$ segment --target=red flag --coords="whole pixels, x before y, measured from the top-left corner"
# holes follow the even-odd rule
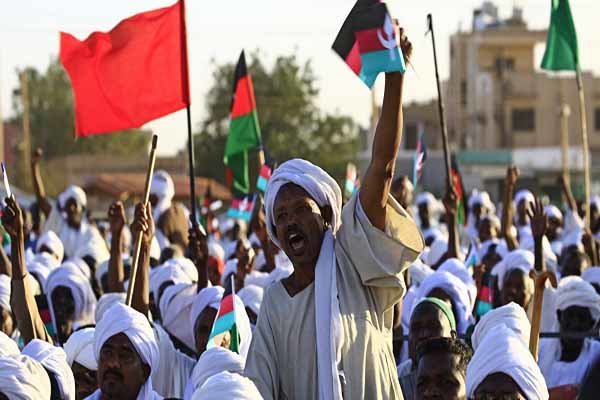
[[[190,104],[184,2],[179,0],[175,5],[138,14],[122,21],[109,32],[95,32],[81,42],[72,35],[60,32],[60,59],[71,80],[75,101],[75,127],[77,136],[84,136],[140,127],[147,122],[184,108]]]

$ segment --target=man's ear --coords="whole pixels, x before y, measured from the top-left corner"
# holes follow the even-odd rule
[[[151,370],[150,366],[144,363],[143,364],[142,366],[143,374],[146,380],[149,379],[151,371]]]
[[[330,226],[332,225],[333,213],[332,207],[330,205],[326,205],[322,207],[321,208],[321,213],[323,218],[326,223]]]

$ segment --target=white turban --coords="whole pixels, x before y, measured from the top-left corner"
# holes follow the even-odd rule
[[[521,201],[525,201],[527,203],[533,203],[535,202],[535,198],[531,191],[530,191],[526,189],[522,189],[517,192],[515,196],[514,201],[515,205],[518,205]]]
[[[176,257],[178,258],[173,258],[169,260],[164,264],[168,266],[173,265],[179,267],[189,278],[193,282],[198,282],[198,272],[197,268],[193,262],[193,261],[187,258],[183,257]]]
[[[264,294],[264,288],[254,285],[248,285],[241,289],[237,294],[243,302],[245,306],[249,308],[258,316],[260,312],[260,309]]]
[[[74,361],[91,371],[97,371],[98,365],[94,353],[94,338],[95,328],[86,328],[79,330],[72,333],[64,345],[64,348],[67,358],[68,363],[72,368]]]
[[[447,251],[448,249],[448,240],[441,238],[436,238],[431,244],[429,250],[423,257],[423,262],[431,267],[438,263],[438,262]]]
[[[61,399],[68,400],[75,400],[75,380],[71,369],[67,361],[67,357],[63,349],[52,345],[42,340],[34,339],[23,348],[22,353],[36,360],[55,377],[61,395]]]
[[[522,341],[525,346],[529,346],[530,334],[531,326],[527,316],[523,308],[512,301],[508,304],[490,311],[483,315],[475,327],[471,339],[473,349],[476,350],[488,334],[492,332],[500,326],[503,325],[513,331]]]
[[[57,258],[50,254],[45,252],[41,252],[43,253],[36,254],[32,260],[30,261],[32,262],[36,262],[41,264],[47,267],[49,271],[53,270],[61,265],[62,261],[59,261]]]
[[[547,217],[551,218],[555,218],[561,220],[562,222],[563,218],[563,214],[562,213],[556,206],[552,205],[546,205],[544,208],[544,213]]]
[[[18,355],[20,351],[16,342],[4,333],[5,332],[0,331],[0,357]]]
[[[549,396],[544,378],[539,368],[528,349],[520,337],[504,325],[500,325],[484,337],[468,365],[466,378],[467,396],[473,398],[478,387],[488,376],[497,373],[502,373],[511,377],[528,400],[547,400]]]
[[[238,262],[237,258],[235,258],[228,260],[225,264],[223,269],[223,273],[221,275],[221,280],[220,278],[221,285],[225,286],[226,285],[226,281],[231,274],[235,274],[237,271]]]
[[[162,325],[170,334],[174,336],[186,345],[190,349],[195,349],[195,340],[192,332],[194,328],[189,326],[189,314],[192,308],[192,305],[196,296],[197,286],[195,283],[187,284],[184,283],[171,286],[165,290],[159,304],[160,314],[162,318]]]
[[[89,266],[82,258],[74,257],[73,257],[63,263],[62,265],[66,265],[71,264],[77,267],[85,277],[89,280],[91,280],[92,276],[91,270]]]
[[[431,206],[436,204],[437,203],[437,199],[429,192],[422,192],[417,195],[415,201],[415,203],[418,207],[422,204],[426,204],[427,206]]]
[[[13,311],[10,304],[11,292],[11,279],[8,275],[0,274],[0,307],[1,307],[9,311]]]
[[[558,262],[557,257],[552,248],[553,247],[545,235],[542,239],[542,243],[543,255],[547,265],[548,270],[555,272],[557,270]],[[528,235],[521,239],[520,244],[520,248],[529,251],[533,253],[535,250],[535,241],[532,235]]]
[[[11,400],[50,400],[51,388],[50,380],[46,371],[40,363],[30,357],[23,355],[10,356],[0,357],[0,392],[7,396]]]
[[[194,327],[197,319],[207,306],[218,310],[220,302],[224,293],[224,289],[218,285],[214,287],[208,287],[203,289],[195,296],[189,316],[189,325],[193,337],[195,337]]]
[[[411,285],[415,286],[419,286],[423,280],[427,278],[430,275],[434,273],[433,269],[424,263],[418,258],[409,266],[409,272],[411,280]]]
[[[62,262],[64,255],[64,247],[62,242],[56,233],[52,231],[48,231],[37,239],[36,246],[36,253],[40,253],[41,247],[44,246],[51,250],[53,255],[59,261],[57,262]]]
[[[150,293],[153,295],[154,303],[158,306],[160,302],[159,290],[164,283],[171,281],[175,284],[188,283],[188,284],[193,282],[180,266],[173,264],[164,264],[150,271],[149,282]]]
[[[87,198],[85,193],[83,189],[79,186],[71,185],[63,192],[58,196],[58,201],[61,209],[64,209],[68,200],[72,198],[76,203],[80,210],[87,206]]]
[[[245,367],[245,360],[236,353],[221,347],[215,347],[207,350],[202,354],[193,369],[186,388],[184,398],[189,399],[194,391],[203,386],[207,379],[215,375],[225,371],[242,375]]]
[[[572,306],[576,306],[588,308],[592,314],[592,318],[597,322],[600,318],[600,296],[595,290],[593,286],[578,276],[568,276],[560,280],[559,285],[556,291],[556,298],[555,309],[558,310],[563,311]]]
[[[489,194],[485,191],[473,190],[469,197],[468,206],[471,210],[476,204],[480,204],[485,207],[489,210],[493,212],[495,211],[495,207],[493,203],[490,198]]]
[[[503,259],[509,252],[504,240],[493,239],[489,239],[481,244],[481,245],[477,251],[477,255],[478,263],[482,263],[483,259],[488,252],[491,246],[495,245],[495,253],[499,255]]]
[[[155,221],[157,221],[161,214],[171,207],[171,203],[175,193],[174,183],[170,175],[165,170],[160,170],[155,172],[152,178],[150,192],[158,197],[158,204],[154,207],[153,214]]]
[[[529,251],[525,250],[514,250],[507,255],[496,265],[492,271],[492,274],[498,276],[498,285],[500,290],[502,290],[505,280],[508,276],[510,271],[517,269],[522,270],[524,274],[529,280],[529,273],[534,267],[535,255]],[[533,287],[529,288],[533,290]]]
[[[100,353],[103,346],[111,337],[121,333],[125,334],[131,342],[137,353],[143,362],[149,366],[152,372],[159,364],[159,351],[153,330],[147,318],[142,314],[123,304],[117,303],[110,308],[96,326],[94,342],[94,352],[98,363],[100,359]],[[137,400],[142,400],[151,399],[153,395],[152,384],[150,375],[138,393]]]
[[[331,227],[334,235],[340,227],[341,221],[342,195],[339,187],[335,180],[321,168],[305,160],[299,159],[294,159],[286,162],[279,166],[274,172],[269,182],[265,196],[266,226],[271,239],[279,248],[281,246],[273,230],[274,220],[273,216],[275,199],[281,187],[288,183],[293,183],[303,188],[320,207],[330,205],[332,210],[332,216]]]
[[[124,293],[104,293],[98,301],[95,313],[95,319],[98,323],[103,317],[108,309],[117,303],[125,304],[126,294]]]
[[[596,208],[600,210],[600,196],[593,196],[590,200],[590,204],[596,207]]]
[[[586,269],[582,274],[581,278],[585,281],[591,284],[600,284],[600,267],[595,266],[597,267],[591,267]]]
[[[453,258],[447,260],[443,263],[442,263],[438,269],[438,271],[445,271],[450,273],[460,279],[465,285],[468,290],[469,298],[471,303],[471,308],[474,308],[477,298],[477,288],[474,280],[472,275],[466,267],[464,263],[458,259]]]
[[[50,273],[50,269],[43,264],[39,262],[34,260],[27,263],[27,267],[29,274],[35,278],[39,284],[40,288],[44,288],[46,285],[47,279]]]
[[[500,229],[501,227],[501,223],[500,219],[496,216],[492,214],[487,214],[489,215],[484,215],[481,219],[481,221],[488,220],[492,226],[496,228],[496,229]]]
[[[222,246],[217,242],[213,240],[209,240],[208,245],[208,249],[210,257],[211,256],[219,259],[223,261],[225,261],[225,252]]]
[[[415,305],[424,297],[428,297],[430,292],[437,288],[441,289],[452,298],[453,310],[456,314],[455,317],[457,325],[457,330],[459,334],[464,334],[471,322],[472,313],[471,300],[469,296],[469,291],[466,285],[457,277],[446,271],[436,271],[424,280],[419,287],[415,297]]]
[[[57,287],[62,286],[68,288],[73,296],[75,309],[74,318],[75,328],[95,322],[95,310],[97,301],[89,281],[84,275],[78,267],[71,263],[67,263],[51,272],[47,279],[45,291],[52,315],[54,313],[52,303],[52,293]]]
[[[259,400],[263,399],[255,385],[251,380],[236,373],[232,373],[225,371],[209,378],[200,389],[196,390],[192,396],[192,400],[220,400],[225,399],[248,400]]]

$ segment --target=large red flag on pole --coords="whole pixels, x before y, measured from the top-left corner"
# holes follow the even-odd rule
[[[124,20],[108,32],[95,32],[82,42],[69,34],[60,32],[60,59],[71,80],[75,101],[75,127],[77,136],[86,136],[139,127],[147,122],[187,107],[190,103],[184,6],[183,0],[179,0],[175,5],[138,14]]]

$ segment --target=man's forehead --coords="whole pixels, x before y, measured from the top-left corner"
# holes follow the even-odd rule
[[[315,201],[305,189],[300,186],[293,183],[287,183],[280,188],[275,199],[274,208],[275,208],[283,201],[312,201],[316,203]]]
[[[458,355],[450,352],[442,351],[435,351],[422,356],[418,363],[419,373],[423,373],[427,375],[461,375],[458,368],[460,360]]]
[[[135,348],[129,338],[123,333],[119,333],[114,335],[107,340],[102,347],[110,347],[127,348],[136,352]]]

